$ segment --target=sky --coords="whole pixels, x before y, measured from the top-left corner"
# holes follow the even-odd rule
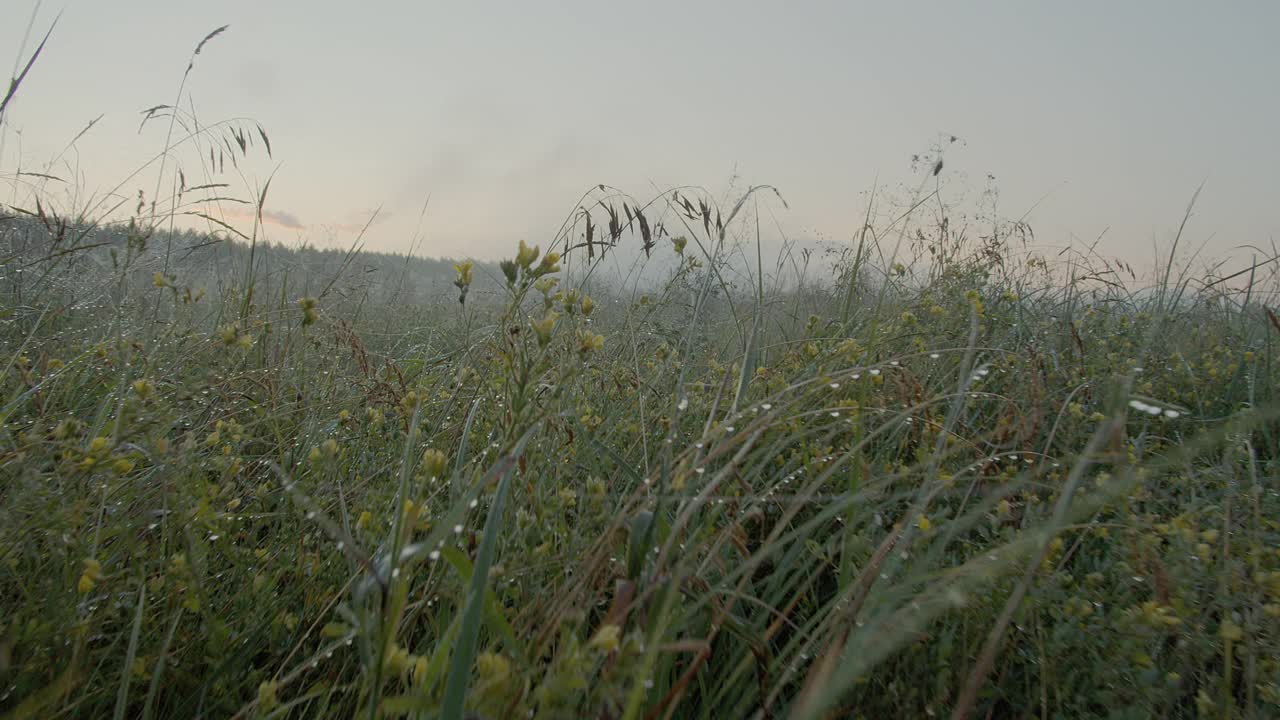
[[[518,239],[546,243],[586,188],[604,182],[643,198],[677,185],[702,185],[718,196],[757,182],[778,187],[789,207],[774,206],[768,235],[846,243],[862,222],[868,191],[916,184],[910,158],[953,134],[961,140],[946,149],[945,199],[976,196],[993,176],[1002,215],[1027,218],[1045,248],[1099,241],[1099,251],[1143,264],[1170,241],[1195,190],[1204,184],[1183,245],[1214,258],[1280,239],[1280,183],[1274,171],[1280,157],[1279,4],[1271,0],[1210,3],[1175,0],[1111,2],[750,2],[408,2],[93,0],[0,0],[10,21],[0,24],[0,62],[18,62],[28,16],[36,17],[26,54],[60,12],[57,27],[6,116],[0,160],[0,201],[23,205],[31,195],[12,173],[37,170],[75,179],[61,191],[68,207],[113,190],[131,198],[156,189],[157,166],[129,175],[163,149],[166,125],[155,121],[139,130],[142,109],[174,100],[193,48],[209,31],[229,24],[197,57],[182,99],[203,123],[249,117],[268,131],[274,156],[252,160],[230,181],[246,195],[271,178],[266,229],[272,241],[346,245],[378,209],[365,239],[368,248],[420,254],[488,259],[509,255]],[[66,145],[99,115],[98,122],[68,150]],[[198,157],[178,160],[198,169]]]

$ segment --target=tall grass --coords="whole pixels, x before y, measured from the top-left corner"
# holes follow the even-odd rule
[[[1026,224],[992,221],[976,241],[956,226],[929,169],[907,212],[874,221],[822,271],[786,254],[768,271],[759,238],[761,204],[782,198],[752,187],[725,208],[699,188],[679,188],[642,201],[603,185],[588,191],[544,249],[524,245],[494,269],[458,263],[454,285],[414,299],[351,279],[356,250],[317,270],[318,253],[284,253],[215,223],[205,237],[176,233],[179,217],[216,218],[225,159],[269,150],[246,123],[202,124],[172,109],[156,186],[183,190],[134,210],[131,224],[108,227],[83,213],[54,214],[37,194],[0,220],[4,321],[0,340],[0,708],[11,717],[762,717],[1268,717],[1280,711],[1280,564],[1277,481],[1275,274],[1258,262],[1244,284],[1178,274],[1172,250],[1153,292],[1120,280],[1131,268],[1088,254],[1025,251]],[[633,292],[600,276],[634,242],[636,263],[666,263],[662,283]],[[188,165],[218,201],[186,205]],[[190,157],[175,155],[174,127],[186,131]],[[261,215],[266,188],[248,201]]]

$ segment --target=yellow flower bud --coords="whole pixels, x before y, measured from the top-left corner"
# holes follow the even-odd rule
[[[315,298],[307,297],[299,299],[298,304],[303,314],[302,324],[304,327],[312,325],[319,319],[318,310],[318,303]]]
[[[531,326],[535,333],[540,346],[546,346],[550,341],[552,332],[559,316],[553,311],[548,311],[544,317],[538,321],[530,321]]]
[[[621,627],[611,624],[607,624],[600,627],[593,637],[590,642],[590,647],[608,653],[616,651],[620,645]]]
[[[528,269],[537,258],[540,252],[539,246],[528,247],[523,240],[520,240],[518,252],[516,258],[516,263],[520,268]]]
[[[579,333],[579,340],[580,344],[579,349],[583,354],[599,351],[603,347],[604,339],[602,335],[581,331]]]
[[[434,449],[428,449],[423,453],[422,464],[422,469],[424,474],[429,478],[436,479],[444,477],[446,461],[444,454],[440,450]]]
[[[80,594],[84,594],[91,591],[102,577],[102,572],[100,563],[95,558],[85,558],[82,562],[82,573],[77,584],[77,589]]]
[[[278,691],[279,683],[274,681],[263,681],[258,688],[258,706],[261,711],[269,711],[278,706]]]

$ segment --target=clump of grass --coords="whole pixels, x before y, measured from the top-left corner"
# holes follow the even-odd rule
[[[1135,292],[1114,278],[1131,269],[1088,255],[1059,264],[1018,249],[1027,227],[997,223],[978,245],[969,243],[941,216],[900,215],[867,230],[824,271],[790,254],[765,269],[756,220],[772,190],[751,188],[724,213],[708,194],[686,188],[641,202],[602,185],[587,194],[546,249],[523,243],[494,268],[460,261],[434,291],[411,300],[348,281],[354,250],[317,270],[319,252],[285,254],[228,233],[191,238],[166,226],[181,203],[138,206],[131,225],[112,229],[38,210],[0,224],[4,252],[0,427],[0,707],[14,715],[547,717],[1110,716],[1268,715],[1280,711],[1280,538],[1278,498],[1274,278],[1258,277],[1239,293],[1213,276],[1199,285],[1165,267],[1157,292]],[[596,274],[629,241],[669,273],[653,288],[607,286]],[[198,265],[180,251],[207,243],[221,254]],[[941,249],[913,259],[910,245]],[[205,173],[223,170],[198,152]]]

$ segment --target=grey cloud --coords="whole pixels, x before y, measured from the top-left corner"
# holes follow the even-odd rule
[[[286,228],[300,230],[306,227],[297,216],[290,212],[277,210],[262,210],[262,217],[265,222],[271,222]]]

